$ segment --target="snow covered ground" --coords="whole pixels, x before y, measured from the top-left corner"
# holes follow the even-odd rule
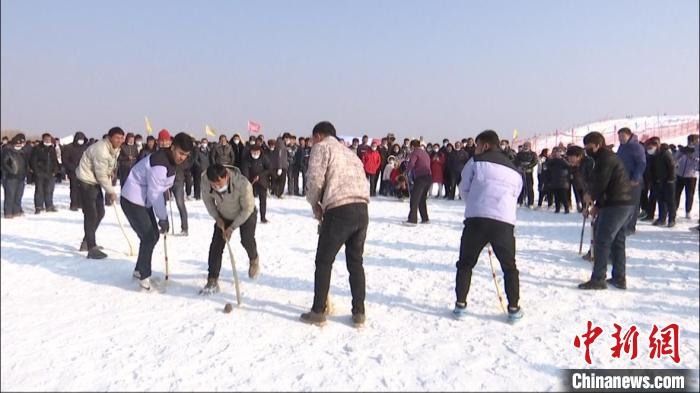
[[[476,268],[469,298],[470,318],[459,322],[450,316],[454,300],[454,275],[462,224],[462,201],[429,200],[430,224],[409,228],[398,224],[407,216],[408,203],[378,198],[370,204],[370,225],[365,249],[367,326],[360,331],[350,326],[350,294],[342,250],[336,261],[331,289],[337,311],[323,328],[303,324],[297,319],[312,303],[316,225],[303,198],[269,199],[268,225],[258,224],[257,237],[263,272],[256,282],[247,278],[248,260],[235,232],[232,244],[241,281],[242,306],[229,314],[222,313],[225,302],[235,303],[231,268],[226,252],[221,276],[223,293],[208,298],[196,293],[205,282],[208,248],[214,226],[201,202],[189,201],[190,237],[168,237],[171,282],[164,293],[140,294],[130,276],[135,264],[110,206],[97,234],[98,244],[104,245],[110,258],[95,262],[77,251],[82,237],[82,213],[69,211],[66,183],[56,187],[57,213],[32,214],[33,187],[27,187],[24,199],[25,218],[1,221],[1,390],[14,390],[561,390],[560,368],[684,368],[699,369],[699,306],[698,233],[687,230],[698,221],[697,201],[692,220],[683,219],[682,208],[677,227],[670,229],[639,223],[637,234],[628,240],[628,290],[580,291],[575,286],[589,277],[592,266],[578,255],[581,216],[519,209],[516,233],[521,285],[521,303],[526,317],[517,325],[506,324],[496,296],[486,250]],[[673,323],[680,325],[679,364],[666,357],[650,359],[649,337],[653,324],[661,328]],[[623,352],[619,360],[612,357],[614,322],[626,329],[635,324],[639,332],[637,358]],[[574,338],[584,334],[589,320],[604,331],[591,346],[592,366],[584,361],[584,350],[573,346]],[[164,259],[162,239],[153,256],[154,277],[164,277]],[[137,247],[135,233],[127,226],[127,235]]]

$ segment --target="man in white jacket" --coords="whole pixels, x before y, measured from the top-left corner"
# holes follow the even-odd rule
[[[522,312],[518,304],[519,298],[519,274],[515,261],[515,248],[514,227],[516,220],[517,200],[522,188],[522,178],[510,159],[499,147],[499,138],[496,132],[488,129],[477,136],[475,156],[463,167],[460,194],[466,206],[465,211],[464,229],[461,239],[460,250],[456,276],[456,302],[453,315],[460,320],[466,316],[466,306],[472,272],[484,247],[490,243],[503,271],[506,295],[508,300],[508,317],[510,321],[516,321],[522,318]]]
[[[89,147],[81,157],[76,173],[84,218],[84,237],[80,247],[80,251],[88,251],[87,258],[94,259],[100,259],[108,257],[96,244],[96,231],[105,214],[103,188],[106,193],[107,202],[111,203],[116,200],[116,191],[113,186],[112,177],[117,164],[117,158],[125,138],[125,132],[120,127],[114,127],[109,130],[107,137]]]

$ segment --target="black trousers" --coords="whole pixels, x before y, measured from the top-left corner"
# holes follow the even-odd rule
[[[508,300],[508,306],[514,308],[518,306],[519,298],[519,273],[516,266],[515,257],[515,249],[514,226],[503,222],[487,218],[469,218],[464,221],[464,227],[461,239],[459,259],[457,263],[456,284],[456,301],[460,303],[466,303],[471,281],[472,271],[476,264],[480,254],[486,244],[490,243],[503,271],[506,295]]]
[[[223,249],[226,245],[226,241],[223,235],[221,228],[215,224],[212,239],[209,250],[208,265],[208,278],[213,278],[218,279],[221,269]],[[257,220],[257,210],[254,210],[246,221],[239,227],[241,242],[250,260],[254,260],[258,257],[257,248],[255,237],[255,232]],[[223,220],[227,228],[232,222],[232,220]]]
[[[254,198],[256,195],[259,199],[260,211],[260,216],[261,220],[266,218],[266,204],[267,196],[268,192],[266,188],[258,182],[253,184],[253,188]]]
[[[139,272],[141,279],[150,277],[152,273],[152,257],[153,251],[159,239],[159,230],[154,213],[152,208],[147,208],[133,203],[121,196],[120,201],[122,209],[128,221],[132,228],[137,234],[140,240],[139,251],[135,270]]]
[[[418,178],[414,180],[413,188],[412,188],[410,196],[410,209],[408,217],[408,222],[417,223],[417,211],[420,211],[421,220],[425,221],[429,220],[427,209],[427,194],[432,184],[432,178],[429,174]]]
[[[80,196],[78,180],[75,172],[69,172],[68,174],[70,190],[70,208],[74,208],[79,209],[82,207]]]
[[[191,170],[185,170],[184,175],[184,187],[185,193],[188,197],[192,195],[193,179],[194,181],[193,176],[191,168],[189,169]]]
[[[201,178],[202,172],[201,168],[197,167],[193,167],[192,169],[194,198],[198,200],[201,199]]]
[[[38,211],[44,209],[54,208],[53,200],[53,196],[55,187],[55,183],[56,179],[52,176],[47,177],[45,176],[35,176],[35,190],[34,197],[35,209]]]
[[[20,214],[21,210],[21,200],[23,196],[25,181],[24,177],[13,177],[5,175],[2,179],[2,183],[5,194],[4,203],[4,212],[5,216],[12,216]]]
[[[563,205],[566,212],[569,212],[570,208],[570,201],[567,195],[569,190],[562,188],[555,189],[550,190],[554,196],[555,206],[555,212],[559,212],[562,205]],[[551,207],[551,202],[550,205]]]
[[[88,250],[96,246],[96,231],[105,214],[104,195],[100,185],[90,185],[79,180],[80,196],[82,203],[82,208],[84,219],[84,236],[83,240],[87,243]]]
[[[295,165],[289,166],[288,179],[288,189],[287,195],[299,195],[299,168]]]
[[[642,210],[647,213],[647,218],[653,218],[656,211],[656,196],[652,182],[645,180],[644,185],[640,198],[640,205]]]
[[[677,181],[675,193],[675,202],[676,210],[680,205],[680,198],[685,188],[685,211],[688,215],[690,213],[692,208],[695,191],[697,180],[696,178],[677,177]]]
[[[315,263],[314,297],[312,311],[320,313],[325,309],[329,289],[333,262],[342,245],[345,245],[346,264],[349,274],[349,281],[352,297],[352,314],[365,313],[364,303],[365,297],[365,277],[363,265],[363,255],[368,223],[368,211],[366,203],[354,203],[330,209],[324,213],[319,235]]]
[[[272,177],[271,182],[271,187],[275,196],[279,197],[283,194],[287,178],[287,170],[282,168],[282,173],[277,177],[276,170]]]
[[[518,199],[518,203],[521,204],[525,203],[525,197],[527,197],[527,206],[533,206],[534,202],[534,192],[533,187],[534,183],[533,176],[532,172],[528,172],[523,174],[523,186],[520,194]]]
[[[171,189],[179,212],[181,223],[181,228],[184,232],[188,230],[188,215],[185,203],[185,197],[184,182],[175,182]],[[174,225],[174,222],[169,224]]]
[[[376,196],[376,194],[378,175],[376,174],[372,174],[366,173],[366,176],[369,183],[369,188],[370,196]]]
[[[665,182],[656,182],[654,185],[654,194],[655,194],[659,212],[658,217],[662,222],[671,221],[675,221],[676,217],[675,192],[675,182],[671,183]]]
[[[454,174],[449,177],[449,189],[447,192],[448,199],[453,200],[454,200],[458,186],[461,181],[461,173],[456,173],[458,174]]]

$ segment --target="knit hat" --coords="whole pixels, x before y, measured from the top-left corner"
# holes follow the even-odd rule
[[[172,139],[172,138],[168,130],[166,129],[162,129],[158,134],[158,140],[168,140]]]

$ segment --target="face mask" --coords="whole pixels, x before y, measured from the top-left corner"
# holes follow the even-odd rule
[[[236,138],[234,140],[235,145],[236,143],[237,145],[240,141],[240,139]]]
[[[446,147],[448,143],[449,142],[443,142],[443,147]]]
[[[202,143],[201,146],[202,149],[206,149],[208,145],[207,143]]]
[[[270,151],[274,151],[275,149],[274,145],[273,147],[270,147]]]
[[[23,146],[21,145],[16,146],[18,145],[14,146],[14,149],[18,151],[22,149]]]
[[[435,152],[438,152],[439,150],[439,148],[433,148],[434,153]]]
[[[142,141],[136,141],[136,145],[140,147],[142,146]]]
[[[47,146],[52,146],[52,143],[50,142],[43,142],[43,145],[49,147]]]
[[[509,146],[505,144],[501,144],[500,146],[502,150],[504,150]]]
[[[226,185],[223,186],[214,190],[218,191],[216,192],[222,193],[226,191],[227,191],[228,187],[227,183]]]
[[[371,149],[372,151],[376,151],[377,149],[377,147],[372,147]]]
[[[647,153],[650,155],[654,155],[656,152],[656,148],[649,148],[648,150],[647,148]]]
[[[78,145],[82,145],[86,142],[82,139],[81,139],[77,141],[77,142]]]
[[[254,159],[259,159],[260,155],[261,154],[251,154],[251,157]]]

